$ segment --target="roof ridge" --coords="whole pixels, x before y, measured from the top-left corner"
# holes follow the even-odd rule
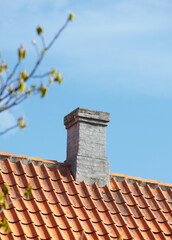
[[[25,165],[27,165],[31,163],[35,163],[33,164],[39,166],[41,165],[44,164],[49,168],[53,168],[51,167],[57,166],[58,169],[70,168],[70,164],[69,163],[65,163],[59,162],[55,160],[48,160],[40,158],[33,157],[29,157],[25,155],[20,155],[12,154],[8,152],[0,152],[0,160],[4,160],[9,159],[10,162],[14,162],[15,163],[19,161],[20,161]],[[124,181],[122,180],[127,180],[127,182],[133,184],[133,183],[137,183],[141,186],[144,186],[148,184],[151,187],[155,189],[159,187],[161,187],[162,190],[165,190],[172,189],[172,184],[170,183],[158,182],[160,181],[155,180],[140,178],[141,177],[128,176],[124,174],[116,173],[110,173],[110,179],[113,178],[114,178],[119,182]]]
[[[137,183],[141,186],[144,186],[148,184],[150,186],[155,189],[159,187],[163,188],[162,189],[162,190],[166,190],[170,188],[172,188],[172,184],[170,183],[168,183],[160,182],[156,180],[146,179],[138,177],[128,176],[124,174],[114,173],[110,173],[110,179],[113,178],[114,178],[119,182],[125,180],[127,180],[127,182],[133,184],[133,183]]]
[[[40,158],[33,157],[29,157],[25,155],[18,155],[12,154],[8,152],[0,152],[0,160],[4,160],[9,159],[10,162],[14,162],[15,163],[19,161],[20,161],[25,165],[32,163],[30,162],[35,163],[33,164],[39,166],[43,164],[44,164],[48,167],[51,168],[55,166],[56,166],[60,169],[62,169],[66,167],[70,167],[70,164],[66,163],[59,162],[55,160],[48,160]]]

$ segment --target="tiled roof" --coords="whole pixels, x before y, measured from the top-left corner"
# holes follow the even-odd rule
[[[5,182],[9,185],[9,199],[12,203],[9,205],[8,209],[1,212],[0,217],[8,220],[11,232],[8,236],[1,227],[0,231],[0,239],[5,240],[22,240],[31,239],[38,240],[61,239],[68,240],[70,239],[97,240],[119,239],[120,234],[124,240],[134,239],[138,240],[147,239],[151,240],[172,239],[172,184],[165,184],[139,178],[130,177],[120,174],[111,174],[110,187],[99,188],[96,184],[88,187],[84,182],[80,183],[75,182],[68,168],[68,164],[61,164],[54,161],[43,161],[42,159],[28,158],[25,156],[13,156],[9,154],[1,154],[0,169],[0,186],[2,187]],[[30,182],[33,188],[29,201],[20,197],[24,192]],[[29,161],[26,165],[24,160]]]

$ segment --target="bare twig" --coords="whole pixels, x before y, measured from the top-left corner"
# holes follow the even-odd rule
[[[41,38],[44,50],[45,48],[46,50],[46,46],[44,37],[41,33]]]
[[[63,26],[62,26],[58,32],[49,44],[46,48],[45,50],[47,50],[45,51],[49,50],[56,40],[60,35],[62,32],[67,26],[70,20],[69,18],[68,18]]]
[[[19,50],[19,59],[15,65],[11,73],[8,74],[8,67],[4,60],[0,68],[1,74],[5,70],[7,75],[5,80],[3,76],[0,76],[0,113],[13,107],[21,103],[25,100],[33,95],[40,93],[43,98],[46,94],[47,90],[54,81],[61,83],[63,79],[60,75],[60,73],[55,71],[55,69],[52,71],[46,72],[43,74],[36,74],[38,68],[44,57],[46,52],[50,49],[62,32],[67,26],[69,22],[73,19],[73,15],[71,13],[64,24],[57,33],[52,39],[46,47],[45,39],[42,34],[43,31],[39,32],[37,28],[37,32],[41,39],[43,48],[39,53],[39,50],[35,40],[32,42],[35,46],[38,54],[38,57],[29,74],[27,74],[25,69],[17,73],[20,63],[25,57],[26,50],[22,44]],[[30,86],[28,86],[31,79],[41,79],[46,77],[50,75],[49,83],[45,85],[43,82],[39,87],[36,82],[35,86],[34,83],[30,83]],[[0,133],[2,135],[13,129],[19,125],[16,124]]]
[[[33,78],[39,78],[37,79],[46,77],[52,72],[48,72],[46,73],[45,73],[41,75],[35,75],[31,77]]]
[[[13,71],[12,72],[7,79],[7,82],[12,78],[15,73],[17,69],[20,64],[19,60],[14,67]]]
[[[4,135],[5,134],[13,129],[17,128],[18,126],[18,124],[17,124],[13,126],[8,128],[5,130],[1,132],[0,131],[0,135]]]

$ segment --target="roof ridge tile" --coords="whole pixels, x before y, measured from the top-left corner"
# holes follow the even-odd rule
[[[172,183],[165,183],[154,180],[149,179],[145,179],[138,177],[128,176],[124,174],[112,173],[110,173],[110,179],[115,178],[117,182],[121,182],[125,180],[129,183],[132,184],[136,182],[141,186],[143,186],[147,185],[151,186],[151,187],[156,189],[156,188],[160,187],[164,190],[172,189]]]

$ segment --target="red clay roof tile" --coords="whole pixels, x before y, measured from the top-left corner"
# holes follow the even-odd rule
[[[157,240],[168,239],[172,239],[172,185],[142,179],[133,177],[128,177],[122,174],[112,174],[109,187],[100,188],[95,184],[88,186],[83,182],[79,184],[75,182],[66,164],[63,164],[66,168],[62,170],[58,170],[57,162],[33,158],[27,158],[26,156],[12,155],[8,153],[4,153],[4,157],[10,158],[0,161],[0,186],[2,187],[5,182],[9,185],[9,199],[12,203],[9,205],[7,210],[3,210],[0,214],[0,218],[7,217],[11,231],[8,236],[1,227],[0,229],[0,239],[5,240],[41,240],[58,239],[62,240],[75,239],[89,240],[103,239],[102,240],[118,239],[120,234],[124,240],[135,239]],[[27,187],[28,183],[31,183],[33,189],[29,200],[21,197]],[[24,164],[22,159],[32,161],[27,165]],[[55,164],[48,167],[48,163]],[[16,161],[10,161],[13,157]],[[15,200],[16,196],[20,199]]]
[[[110,202],[106,202],[106,205],[111,214],[115,214],[120,212],[118,207],[116,203],[114,202],[116,201],[112,201]]]

